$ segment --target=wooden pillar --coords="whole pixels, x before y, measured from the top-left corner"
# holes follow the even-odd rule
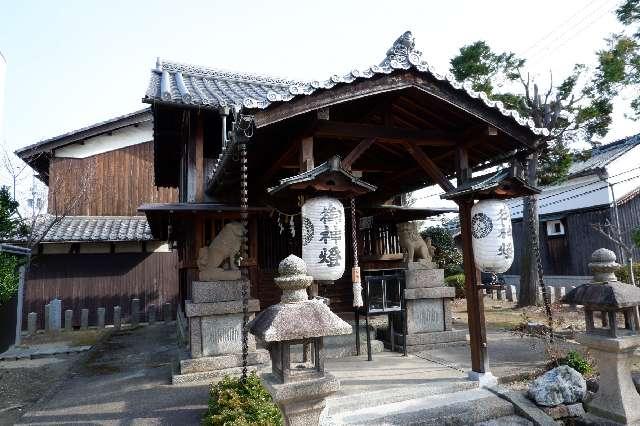
[[[202,113],[198,112],[196,118],[195,139],[194,137],[195,149],[195,201],[200,203],[204,201],[204,142],[203,119]]]
[[[458,202],[463,251],[463,262],[465,278],[465,290],[467,305],[468,325],[470,337],[470,343],[472,367],[473,372],[484,373],[488,371],[488,363],[485,321],[483,299],[478,283],[480,282],[480,274],[475,264],[472,242],[471,209],[473,205],[473,200]]]
[[[314,149],[314,140],[312,136],[301,138],[300,153],[300,172],[305,172],[311,170],[315,167],[314,156],[313,147]]]
[[[472,366],[472,371],[479,373],[485,373],[489,371],[483,296],[478,285],[481,281],[480,273],[475,264],[472,239],[471,210],[474,204],[473,200],[462,200],[458,201],[463,253],[463,263],[465,278],[465,290],[467,305],[468,325],[470,337],[470,343]],[[458,145],[456,152],[456,165],[458,185],[471,178],[471,171],[468,165],[468,156],[466,148]]]

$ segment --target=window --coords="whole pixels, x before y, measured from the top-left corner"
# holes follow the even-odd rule
[[[552,220],[546,222],[547,230],[547,235],[550,236],[555,236],[564,235],[565,231],[564,226],[561,220]]]

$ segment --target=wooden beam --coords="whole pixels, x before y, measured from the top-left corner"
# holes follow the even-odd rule
[[[371,139],[366,139],[360,142],[342,161],[342,166],[346,169],[350,170],[354,162],[367,150],[375,143],[375,138],[369,138]]]
[[[446,193],[455,189],[455,188],[437,166],[424,152],[419,146],[412,142],[405,142],[405,147],[407,150],[413,157],[420,166],[435,183],[437,183]]]
[[[300,145],[300,172],[305,172],[311,170],[315,167],[314,154],[314,140],[312,136],[301,138]]]
[[[454,134],[447,134],[440,131],[411,129],[373,125],[372,124],[352,123],[332,121],[320,121],[314,134],[319,137],[353,138],[358,139],[374,138],[384,140],[391,140],[419,142],[421,144],[436,146],[454,146],[456,139]]]
[[[300,145],[298,140],[293,140],[281,155],[273,162],[269,168],[263,175],[262,179],[261,179],[263,183],[268,183],[273,176],[281,169],[286,161],[296,152],[300,149]]]

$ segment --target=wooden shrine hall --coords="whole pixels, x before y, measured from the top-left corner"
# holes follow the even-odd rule
[[[197,278],[197,251],[210,243],[226,222],[246,218],[248,225],[246,258],[242,258],[251,282],[251,295],[260,300],[261,310],[281,300],[273,279],[280,261],[291,253],[301,256],[300,210],[305,198],[317,191],[338,192],[346,187],[362,189],[351,194],[359,224],[365,217],[370,225],[353,233],[351,222],[346,220],[346,248],[352,247],[352,235],[356,235],[360,267],[396,267],[402,260],[395,223],[441,214],[442,210],[399,207],[394,201],[401,195],[436,183],[454,198],[459,207],[462,231],[473,372],[487,372],[483,305],[472,251],[470,213],[477,192],[457,190],[451,181],[456,179],[460,188],[471,181],[472,173],[507,163],[519,165],[536,149],[545,132],[512,111],[429,67],[415,47],[412,34],[408,31],[396,40],[379,64],[322,81],[299,81],[224,71],[158,60],[143,101],[152,105],[154,117],[155,177],[158,186],[179,188],[179,203],[141,205],[155,236],[175,242],[179,253],[181,295],[188,300],[190,282]],[[333,312],[353,312],[351,276],[348,272],[331,284],[321,285],[318,293],[330,299]],[[509,179],[484,196],[512,197],[522,195],[522,188]],[[351,250],[343,254],[347,271],[354,262]],[[305,191],[275,190],[288,185]],[[312,179],[320,175],[327,177],[321,182]],[[342,200],[347,211],[350,207],[349,201]]]

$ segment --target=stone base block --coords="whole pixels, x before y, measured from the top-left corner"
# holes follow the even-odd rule
[[[447,331],[410,334],[407,337],[407,352],[417,352],[430,349],[437,348],[448,345],[457,344],[467,344],[466,336],[467,332],[464,330],[451,330]],[[396,345],[402,346],[404,341],[404,336],[400,335],[396,335]]]
[[[335,393],[340,387],[339,381],[332,374],[327,374],[323,377],[318,379],[283,384],[278,381],[274,375],[269,373],[261,376],[262,382],[272,397],[275,403],[279,406],[283,413],[287,425],[294,426],[300,426],[315,425],[319,424],[320,415],[326,404],[326,398]]]
[[[405,273],[405,283],[407,289],[440,287],[444,286],[444,269],[426,269],[423,264],[419,264],[408,268]],[[412,262],[414,265],[416,262]]]
[[[243,285],[247,284],[249,280],[221,280],[219,281],[194,281],[192,284],[192,299],[193,303],[205,303],[242,300],[242,295]]]
[[[185,302],[185,315],[188,317],[200,316],[223,315],[227,314],[240,313],[243,311],[242,300],[229,301],[205,303],[195,303],[189,300]],[[249,299],[248,307],[250,312],[255,312],[259,311],[259,301],[256,299]]]
[[[208,357],[195,358],[191,358],[180,360],[180,374],[188,374],[206,372],[214,370],[220,370],[242,366],[242,353],[231,354]],[[249,365],[257,365],[270,363],[269,352],[263,349],[259,349],[248,353],[247,361]]]
[[[226,376],[240,376],[242,373],[242,367],[232,367],[227,369],[205,371],[185,374],[176,374],[172,376],[172,384],[177,385],[183,384],[204,383],[215,383],[221,380]],[[249,373],[258,371],[258,366],[252,365],[254,366],[248,366],[247,370]]]

